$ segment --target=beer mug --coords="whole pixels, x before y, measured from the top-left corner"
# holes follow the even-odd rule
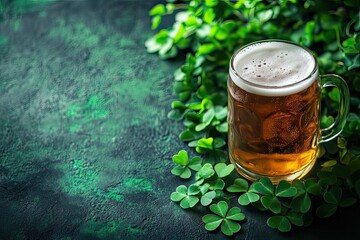
[[[228,84],[228,146],[230,160],[241,175],[250,180],[254,180],[267,176],[273,183],[277,183],[281,180],[291,181],[304,176],[313,166],[315,162],[320,143],[326,142],[338,136],[344,127],[349,109],[349,90],[345,81],[337,75],[326,75],[320,76],[316,58],[310,50],[291,42],[279,40],[265,40],[249,44],[236,51],[230,62]],[[336,121],[328,128],[320,130],[320,105],[321,89],[329,86],[338,88],[340,93],[339,111]]]

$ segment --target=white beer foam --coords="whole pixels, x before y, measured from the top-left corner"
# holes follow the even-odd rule
[[[315,60],[311,53],[300,47],[287,42],[272,42],[271,41],[252,44],[242,49],[236,54],[231,64],[236,73],[230,69],[230,75],[235,84],[246,91],[259,95],[268,96],[283,96],[293,94],[301,91],[309,87],[318,76],[318,72],[311,74],[316,65]]]

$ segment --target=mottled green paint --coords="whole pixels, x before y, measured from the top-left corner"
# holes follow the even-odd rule
[[[67,21],[59,19],[56,25],[49,33],[49,37],[53,39],[60,39],[74,48],[74,51],[80,51],[85,48],[89,51],[88,55],[87,64],[95,69],[101,69],[102,73],[101,77],[96,81],[97,91],[107,92],[110,98],[105,98],[101,96],[90,96],[88,99],[88,105],[84,106],[83,102],[78,102],[69,106],[68,112],[68,116],[73,119],[78,117],[76,120],[72,121],[68,131],[74,133],[81,131],[85,131],[91,128],[89,124],[93,119],[105,119],[111,114],[118,113],[111,119],[117,119],[117,121],[108,120],[102,123],[103,128],[109,132],[121,132],[126,125],[134,125],[136,126],[145,121],[150,121],[160,113],[156,111],[150,106],[146,105],[148,98],[156,92],[161,99],[164,97],[163,92],[154,83],[135,77],[137,72],[142,70],[135,67],[124,67],[125,55],[134,54],[129,52],[134,46],[134,42],[128,36],[121,34],[103,26],[93,29],[89,27],[84,23],[71,19]],[[103,107],[115,99],[123,99],[120,105],[112,105],[117,107],[110,109]],[[79,97],[84,97],[85,93],[79,91]],[[114,84],[110,87],[106,83],[110,81]],[[78,78],[79,84],[83,82],[82,78]],[[159,76],[161,79],[161,71],[158,71]],[[155,77],[145,75],[142,77]],[[143,61],[139,57],[137,61]],[[146,57],[145,53],[141,53]]]
[[[70,162],[64,170],[64,177],[59,180],[59,184],[64,192],[68,193],[70,195],[85,195],[85,196],[94,192],[97,190],[97,184],[99,180],[98,176],[98,172],[88,161],[80,159],[75,159]],[[65,166],[61,165],[58,167],[62,168]]]
[[[153,188],[151,181],[147,179],[141,178],[128,178],[124,179],[123,185],[133,190],[146,191],[152,192]]]
[[[48,16],[48,12],[44,10],[42,12],[41,10],[38,14],[39,17],[44,18]]]
[[[5,36],[0,35],[0,47],[3,45],[5,45],[7,41],[7,37]]]
[[[20,30],[21,26],[21,19],[17,18],[19,19],[15,19],[12,25],[13,31],[16,32]]]
[[[118,221],[110,221],[106,223],[102,223],[93,221],[87,221],[81,228],[81,232],[84,236],[88,236],[89,235],[94,236],[100,239],[104,239],[113,238],[117,239],[121,232],[122,233],[126,233],[127,237],[127,239],[136,239],[136,236],[139,236],[144,232],[143,229],[135,227],[129,224],[126,224],[122,222]]]
[[[83,15],[71,8],[59,12],[57,7],[48,8],[37,14],[20,18],[22,22],[16,33],[13,27],[17,20],[9,20],[6,24],[6,36],[4,45],[8,50],[6,58],[0,60],[0,102],[1,106],[0,129],[1,147],[7,151],[0,156],[0,170],[5,174],[0,177],[0,182],[25,190],[30,198],[0,196],[11,214],[15,214],[14,221],[4,225],[6,231],[18,231],[19,239],[26,239],[29,229],[47,233],[48,239],[135,239],[152,231],[142,229],[145,217],[158,215],[159,208],[150,204],[148,198],[164,195],[162,205],[168,208],[168,193],[160,187],[164,178],[163,169],[166,164],[163,156],[172,154],[172,148],[178,144],[177,137],[163,136],[162,127],[167,124],[166,115],[171,89],[169,82],[176,64],[158,60],[157,56],[147,54],[143,44],[148,35],[148,25],[130,18],[138,4],[127,3],[122,6],[134,5],[132,10],[120,8],[111,22],[103,21],[106,16],[91,17],[90,11]],[[68,228],[68,232],[58,235],[51,236],[53,226]],[[38,32],[33,29],[24,29],[25,21],[40,23]],[[60,1],[58,5],[77,4],[88,8],[87,2],[78,1],[66,3]],[[145,223],[145,229],[156,225],[155,218]],[[132,23],[132,30],[119,31]],[[73,231],[77,236],[66,236]],[[146,11],[142,10],[141,16],[145,16]],[[23,221],[23,214],[29,218]],[[13,42],[6,39],[19,39]],[[31,202],[31,208],[25,207]],[[37,195],[40,190],[42,195]]]
[[[106,193],[103,194],[103,196],[107,197],[107,198],[115,200],[120,202],[121,201],[122,201],[124,197],[123,196],[121,193],[121,190],[117,188],[113,188],[111,187],[109,188],[108,188]]]
[[[86,127],[85,125],[93,124],[92,122],[93,120],[104,119],[109,115],[109,110],[105,109],[105,106],[112,100],[105,100],[102,96],[94,95],[89,97],[86,104],[78,105],[71,105],[68,110],[67,115],[70,119],[69,132],[74,133],[78,132],[83,126]]]
[[[81,48],[88,47],[86,48],[92,47],[96,47],[99,42],[100,38],[98,35],[94,34],[90,28],[86,27],[87,26],[83,23],[75,21],[70,25],[63,20],[64,19],[59,19],[57,23],[57,26],[50,31],[49,36],[52,38],[57,39],[59,38],[75,47],[83,47]]]
[[[102,224],[98,222],[89,221],[84,224],[81,229],[81,233],[85,235],[90,234],[94,235],[99,238],[114,237],[119,230],[120,225],[119,222],[114,221],[110,221],[104,224]]]

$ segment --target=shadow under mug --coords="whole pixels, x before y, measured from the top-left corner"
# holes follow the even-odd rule
[[[250,180],[256,180],[262,177],[268,177],[274,183],[284,180],[290,181],[304,176],[313,166],[316,160],[319,144],[331,140],[340,134],[346,122],[346,117],[349,110],[349,90],[345,81],[337,75],[319,75],[318,62],[310,50],[294,43],[281,40],[265,40],[249,44],[236,51],[231,59],[230,64],[228,83],[228,121],[229,125],[228,138],[228,144],[230,160],[241,175]],[[338,116],[333,124],[325,129],[320,129],[320,115],[321,89],[326,87],[335,87],[339,89],[340,96]],[[280,85],[276,83],[279,79],[283,81]],[[294,72],[296,75],[298,79],[294,80]]]

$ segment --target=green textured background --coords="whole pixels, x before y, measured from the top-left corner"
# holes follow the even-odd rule
[[[168,198],[171,193],[182,181],[169,173],[172,166],[171,157],[185,146],[177,137],[182,128],[181,124],[172,122],[166,118],[172,100],[177,99],[172,93],[173,72],[182,61],[162,61],[158,56],[147,54],[143,43],[150,35],[151,20],[148,16],[148,11],[157,1],[59,1],[48,5],[22,9],[20,3],[0,24],[0,239],[226,239],[220,232],[208,233],[200,220],[205,211],[201,208],[186,212]],[[345,210],[332,219],[317,222],[310,228],[299,228],[288,234],[281,234],[265,226],[267,216],[250,208],[243,208],[248,217],[237,239],[335,239],[339,237],[346,239],[359,239],[357,219],[360,215],[359,205]]]

